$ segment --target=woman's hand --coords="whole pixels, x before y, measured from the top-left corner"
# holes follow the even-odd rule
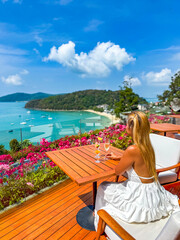
[[[121,156],[119,156],[115,154],[112,152],[108,154],[107,153],[106,158],[114,160],[118,160],[117,161],[121,159]]]

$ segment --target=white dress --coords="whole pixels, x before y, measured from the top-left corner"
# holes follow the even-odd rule
[[[113,218],[118,220],[118,218],[129,223],[134,222],[148,222],[157,220],[167,216],[172,213],[180,210],[178,202],[178,197],[165,190],[158,182],[146,183],[142,183],[140,179],[141,177],[137,175],[133,168],[129,169],[131,170],[126,171],[128,179],[124,182],[119,183],[109,182],[105,182],[101,183],[98,189],[96,198],[95,211],[95,226],[96,230],[99,218],[96,212],[100,209],[105,209]],[[154,177],[149,178],[144,179],[150,179]]]

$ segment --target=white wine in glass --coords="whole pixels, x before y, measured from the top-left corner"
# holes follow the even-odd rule
[[[110,139],[106,138],[104,144],[104,145],[105,150],[107,153],[110,147]],[[105,160],[107,160],[106,156],[105,155]]]

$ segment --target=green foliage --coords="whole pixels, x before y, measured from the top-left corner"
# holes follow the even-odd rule
[[[164,102],[166,102],[166,105],[170,105],[170,102],[175,98],[176,98],[180,99],[180,71],[178,72],[171,78],[171,82],[169,86],[169,90],[165,90],[162,95],[158,95],[157,98],[158,96],[159,101]]]
[[[0,210],[1,210],[6,207],[15,203],[21,202],[23,199],[32,194],[35,193],[44,188],[53,185],[54,183],[66,178],[66,176],[62,170],[57,166],[53,167],[43,167],[39,169],[35,172],[31,172],[25,173],[24,171],[24,176],[20,178],[17,182],[13,176],[8,179],[8,180],[8,184],[0,186]],[[31,182],[32,186],[27,184]],[[6,181],[7,179],[3,179]]]
[[[119,114],[123,112],[135,110],[137,109],[137,105],[140,104],[147,104],[147,101],[143,98],[139,97],[139,95],[134,93],[132,89],[127,83],[128,82],[124,82],[124,86],[120,88],[119,93],[119,97],[120,101],[115,104],[115,113],[118,118],[119,116]]]
[[[32,144],[30,141],[31,140],[26,139],[24,140],[23,140],[22,145],[20,141],[19,144],[20,144],[22,149],[26,148]]]
[[[97,106],[103,104],[108,104],[111,109],[113,107],[115,103],[119,101],[119,95],[118,91],[94,90],[86,90],[84,91],[80,91],[68,94],[52,96],[44,99],[38,100],[33,100],[29,102],[24,106],[27,108],[43,109],[64,110],[81,110],[92,109]]]
[[[96,111],[100,112],[104,112],[104,109],[103,108],[93,107],[93,110]]]
[[[8,152],[5,148],[4,145],[0,144],[0,155],[7,154],[8,154]]]
[[[16,151],[20,150],[21,147],[18,141],[16,140],[18,139],[12,139],[9,143],[10,148],[12,152],[16,152]]]

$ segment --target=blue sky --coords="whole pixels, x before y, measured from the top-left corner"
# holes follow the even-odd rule
[[[143,97],[155,97],[168,88],[171,78],[180,68],[180,19],[179,15],[180,3],[178,0],[144,0],[127,0],[115,0],[111,1],[105,0],[12,0],[0,0],[0,96],[16,92],[21,92],[34,93],[39,91],[49,93],[66,93],[80,90],[91,89],[106,89],[117,90],[122,86],[123,80],[130,80],[132,87],[136,93]]]

